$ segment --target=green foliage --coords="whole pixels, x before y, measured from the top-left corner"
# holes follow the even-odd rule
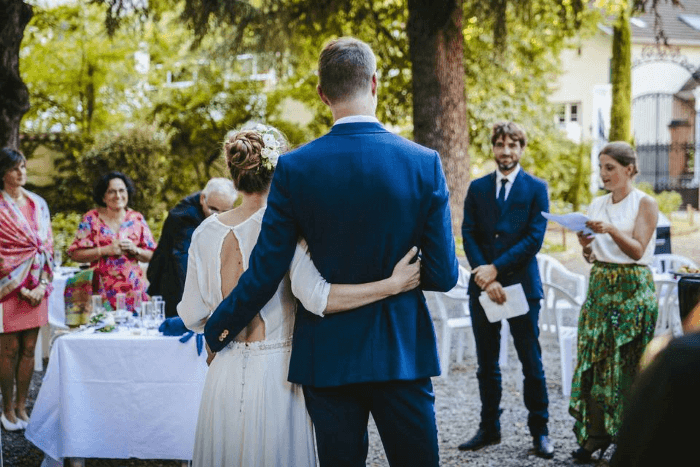
[[[54,214],[51,220],[54,244],[54,251],[62,251],[63,265],[70,266],[75,265],[66,253],[68,247],[72,242],[75,236],[79,224],[82,218],[82,214],[75,212],[60,212]]]
[[[541,253],[548,254],[557,253],[566,251],[566,250],[562,242],[554,240],[547,238],[545,238],[541,249]]]
[[[316,94],[316,59],[323,42],[346,34],[368,41],[377,54],[380,86],[378,118],[409,138],[412,132],[412,66],[409,59],[406,26],[409,4],[404,1],[361,2],[357,0],[318,3],[310,0],[282,0],[258,2],[195,0],[155,0],[148,5],[149,15],[124,16],[110,39],[103,26],[105,0],[86,6],[60,6],[37,14],[23,48],[23,70],[31,91],[34,108],[26,120],[25,131],[47,132],[61,124],[61,142],[51,145],[64,153],[57,163],[55,186],[41,192],[55,210],[82,211],[92,206],[90,194],[94,174],[113,166],[133,175],[149,172],[137,182],[138,189],[145,182],[147,198],[133,201],[144,214],[162,212],[185,195],[201,188],[209,177],[225,175],[219,148],[226,132],[253,118],[278,126],[295,146],[322,134],[332,126],[332,115]],[[500,2],[508,6],[502,18],[494,14],[495,2],[464,2],[465,66],[472,165],[481,171],[491,158],[489,136],[491,123],[505,118],[523,123],[531,140],[522,163],[550,182],[550,197],[576,205],[588,200],[585,185],[589,168],[584,149],[566,141],[554,124],[554,112],[547,100],[550,83],[559,71],[558,55],[576,28],[583,25],[584,33],[595,25],[595,9],[578,9],[579,1],[529,0],[525,2]],[[279,80],[274,89],[249,79],[236,55],[246,52],[259,54],[262,71],[273,67]],[[143,128],[157,139],[152,147],[138,146],[155,154],[137,164],[136,152],[116,150],[122,137],[136,144],[129,134],[132,128]],[[285,120],[281,103],[290,98],[302,102],[315,116],[304,128]],[[148,74],[139,73],[135,56],[144,51],[151,57]],[[191,81],[191,86],[165,85],[167,72],[178,82]],[[107,160],[125,153],[123,168]],[[508,32],[496,38],[495,30]]]
[[[673,212],[680,208],[682,201],[682,197],[679,192],[671,191],[663,191],[657,194],[650,183],[643,182],[636,185],[637,188],[653,197],[657,202],[660,212],[661,212],[668,216]]]
[[[156,243],[158,243],[162,232],[162,228],[166,218],[168,214],[168,211],[160,211],[162,212],[155,213],[150,217],[146,221],[148,226],[152,233]]]
[[[121,133],[109,133],[102,135],[91,150],[81,158],[80,165],[74,169],[88,185],[92,186],[103,175],[111,171],[119,171],[124,173],[133,180],[136,190],[129,202],[130,207],[140,212],[147,218],[166,209],[164,201],[164,192],[169,188],[164,182],[164,177],[171,167],[166,144],[163,137],[150,128],[146,127],[131,130]]]
[[[631,37],[630,14],[628,8],[622,8],[614,25],[613,31],[612,54],[611,66],[612,70],[612,101],[609,140],[631,142]]]
[[[22,122],[23,131],[46,133],[53,131],[69,132],[98,133],[108,128],[119,127],[136,115],[143,97],[138,93],[139,74],[135,69],[134,53],[139,50],[138,36],[128,22],[115,38],[108,38],[102,25],[103,11],[97,6],[76,3],[49,9],[36,8],[35,13],[26,30],[20,53],[22,76],[30,92],[32,106]]]

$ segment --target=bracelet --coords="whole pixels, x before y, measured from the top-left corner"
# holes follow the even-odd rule
[[[40,281],[40,285],[44,285],[42,286],[47,287],[49,283],[47,279],[43,278]]]

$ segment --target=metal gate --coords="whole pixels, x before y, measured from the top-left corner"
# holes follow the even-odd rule
[[[695,199],[697,199],[698,182],[694,175],[694,142],[695,110],[691,103],[675,95],[667,93],[652,93],[635,97],[632,105],[634,133],[636,148],[639,160],[639,174],[636,181],[650,183],[656,191],[670,190],[682,192],[690,190],[695,192]]]

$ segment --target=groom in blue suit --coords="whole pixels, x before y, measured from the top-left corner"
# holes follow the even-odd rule
[[[509,319],[509,326],[524,375],[524,401],[529,412],[528,423],[536,455],[545,458],[553,458],[554,449],[548,437],[548,398],[539,342],[538,319],[543,292],[536,257],[543,243],[547,221],[540,213],[548,210],[549,203],[546,183],[524,171],[519,164],[526,142],[526,133],[520,125],[510,122],[502,122],[494,125],[491,140],[497,171],[471,182],[465,202],[462,231],[464,248],[472,271],[469,287],[470,307],[478,361],[477,375],[482,406],[480,427],[474,437],[459,446],[459,450],[477,450],[501,441],[500,425],[501,375],[498,363],[501,322],[488,322],[478,297],[483,291],[494,302],[503,303],[506,299],[503,287],[521,283],[529,305],[529,313]]]
[[[280,158],[273,179],[259,239],[251,255],[250,266],[229,296],[217,307],[205,326],[205,338],[213,351],[219,351],[243,329],[273,295],[289,267],[299,236],[306,239],[314,263],[327,282],[339,284],[365,283],[390,277],[394,266],[412,246],[418,246],[421,257],[421,287],[348,312],[319,317],[298,306],[288,380],[303,385],[307,408],[315,427],[319,459],[323,467],[364,466],[368,449],[367,417],[374,416],[390,465],[438,466],[438,445],[431,377],[440,374],[435,334],[421,289],[447,291],[457,283],[458,271],[448,201],[449,195],[438,153],[388,132],[375,118],[377,87],[375,56],[367,44],[353,38],[343,38],[330,42],[320,54],[318,95],[331,109],[335,123],[330,133]]]

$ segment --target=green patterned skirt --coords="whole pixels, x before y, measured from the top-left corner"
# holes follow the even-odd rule
[[[647,344],[654,336],[658,310],[652,273],[648,267],[631,264],[619,264],[595,262],[591,270],[588,295],[579,315],[577,349],[577,364],[573,377],[569,412],[575,419],[574,431],[579,444],[583,446],[588,438],[590,429],[589,404],[593,401],[603,409],[605,430],[613,439],[617,434],[632,383],[638,371],[639,360]]]

